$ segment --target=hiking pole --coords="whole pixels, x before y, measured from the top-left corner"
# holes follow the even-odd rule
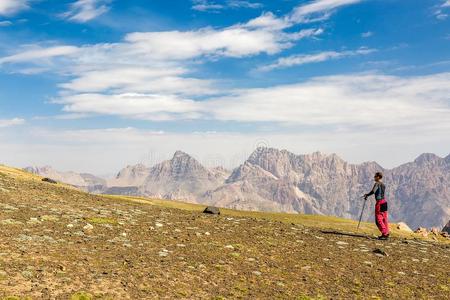
[[[360,225],[364,211],[367,199],[368,198],[363,197],[365,198],[364,201],[361,213],[358,224],[357,229],[358,232]]]

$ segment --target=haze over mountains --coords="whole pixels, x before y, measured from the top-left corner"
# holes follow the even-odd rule
[[[270,148],[257,148],[244,163],[230,172],[220,167],[209,169],[201,165],[196,159],[181,151],[177,151],[172,159],[164,161],[152,167],[147,167],[141,164],[124,167],[113,180],[106,180],[87,174],[79,174],[72,172],[58,172],[49,167],[39,168],[26,168],[28,171],[80,187],[91,192],[111,194],[134,195],[172,199],[244,210],[256,210],[331,215],[354,219],[358,218],[362,204],[361,196],[371,189],[374,172],[380,171],[384,173],[387,186],[387,197],[390,207],[390,216],[392,221],[405,221],[412,227],[426,226],[442,228],[450,219],[450,155],[444,158],[431,154],[423,154],[413,161],[392,169],[385,169],[375,162],[368,162],[360,164],[349,164],[335,154],[326,155],[319,152],[303,155],[297,155],[287,151]],[[365,215],[366,219],[372,218],[372,202]]]

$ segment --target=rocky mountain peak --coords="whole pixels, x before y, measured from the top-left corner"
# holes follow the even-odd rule
[[[414,160],[414,162],[418,164],[422,164],[433,163],[438,162],[442,160],[442,158],[432,153],[423,153]]]
[[[178,150],[174,153],[174,154],[172,158],[173,159],[187,159],[192,157],[188,154],[182,151]]]

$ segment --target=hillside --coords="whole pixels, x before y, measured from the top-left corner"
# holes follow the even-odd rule
[[[394,238],[387,242],[380,242],[372,238],[375,228],[370,224],[363,224],[361,237],[326,233],[322,229],[346,231],[355,230],[355,221],[319,216],[291,215],[225,210],[221,216],[204,215],[200,212],[203,206],[172,201],[116,196],[101,196],[91,195],[60,184],[55,185],[42,182],[40,177],[11,168],[0,167],[0,297],[15,296],[36,299],[150,299],[158,298],[173,299],[275,299],[338,299],[361,298],[386,299],[448,299],[450,273],[446,263],[450,254],[450,245],[443,243],[394,232]],[[389,256],[373,253],[376,249],[384,250]]]

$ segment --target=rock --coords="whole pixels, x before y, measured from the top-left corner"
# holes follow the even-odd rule
[[[48,177],[42,179],[43,182],[47,182],[53,184],[57,184],[57,181],[50,178],[46,178]]]
[[[444,227],[442,230],[442,232],[448,233],[450,236],[450,220]]]
[[[204,211],[202,212],[206,214],[220,215],[220,211],[219,208],[211,206],[207,206],[209,207],[206,207]]]
[[[414,232],[421,235],[424,237],[427,237],[428,236],[428,232],[426,228],[420,227]]]
[[[83,227],[83,231],[89,231],[93,230],[94,226],[93,228],[93,225],[92,225],[88,223],[89,224],[87,224]]]
[[[383,250],[379,248],[378,248],[374,250],[373,253],[383,256],[388,256],[388,254]]]
[[[438,228],[435,227],[431,228],[431,229],[430,233],[436,236],[438,236],[440,234],[440,230]]]
[[[254,271],[251,273],[257,276],[261,276],[263,274],[259,271]]]
[[[339,245],[348,245],[348,243],[346,242],[341,241],[337,241],[336,244]]]
[[[373,263],[369,261],[364,261],[364,264],[370,267],[374,266],[373,265]]]
[[[407,232],[411,232],[412,233],[413,231],[407,224],[403,222],[399,222],[398,224],[397,222],[396,228],[401,231]]]

